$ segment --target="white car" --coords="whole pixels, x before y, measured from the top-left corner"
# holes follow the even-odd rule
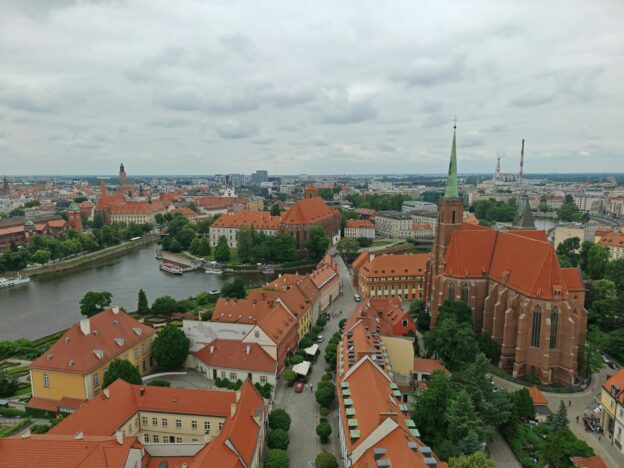
[[[323,335],[319,335],[318,337],[317,335],[316,342],[320,344],[321,343],[324,341],[324,337]]]
[[[356,302],[360,302],[362,299],[361,295],[357,294],[354,294],[354,299]]]

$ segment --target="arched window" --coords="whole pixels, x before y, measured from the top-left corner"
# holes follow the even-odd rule
[[[540,340],[541,324],[541,308],[538,306],[536,306],[533,313],[532,332],[531,346],[535,347],[539,347]]]
[[[557,346],[558,323],[560,312],[556,306],[551,313],[551,318],[550,341],[550,348],[554,350]]]
[[[468,303],[469,292],[469,288],[468,285],[463,285],[461,293],[461,301],[466,304]]]
[[[456,211],[454,210],[452,210],[452,224],[455,224],[456,222]]]
[[[448,288],[448,300],[451,301],[455,301],[455,285],[451,283]]]

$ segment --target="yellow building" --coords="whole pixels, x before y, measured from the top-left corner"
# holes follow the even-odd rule
[[[619,371],[609,378],[602,384],[601,393],[601,398],[600,402],[603,408],[601,424],[602,425],[603,433],[607,436],[609,440],[613,442],[614,429],[616,418],[616,414],[619,400],[624,401],[624,369],[620,369]]]
[[[91,399],[100,392],[104,375],[111,361],[116,358],[126,359],[134,365],[142,376],[147,373],[154,367],[150,352],[150,344],[155,335],[154,329],[139,322],[118,308],[114,307],[82,320],[69,328],[59,340],[47,351],[30,365],[30,375],[33,391],[33,397],[27,406],[31,408],[54,412],[73,412],[83,401]]]

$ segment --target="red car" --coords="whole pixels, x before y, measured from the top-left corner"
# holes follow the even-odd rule
[[[302,392],[304,388],[304,382],[297,382],[295,385],[295,392],[298,393],[302,393]]]

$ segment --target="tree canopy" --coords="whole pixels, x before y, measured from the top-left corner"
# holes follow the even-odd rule
[[[304,241],[304,246],[307,250],[309,256],[314,259],[321,259],[326,252],[330,242],[324,231],[321,227],[314,227],[310,229],[308,238]]]
[[[105,388],[118,379],[122,379],[131,384],[135,384],[139,385],[142,384],[142,380],[138,370],[129,360],[116,358],[111,362],[103,377],[103,388]]]
[[[80,311],[82,315],[89,317],[98,313],[111,305],[112,295],[109,291],[88,291],[83,297],[80,302]]]
[[[184,333],[180,328],[169,325],[160,330],[151,344],[151,352],[159,367],[166,369],[173,369],[181,367],[184,363],[188,354],[189,346],[190,342]]]
[[[232,281],[225,284],[223,286],[220,293],[221,297],[230,298],[234,298],[245,299],[247,292],[245,286],[244,280],[240,277],[235,277]]]

